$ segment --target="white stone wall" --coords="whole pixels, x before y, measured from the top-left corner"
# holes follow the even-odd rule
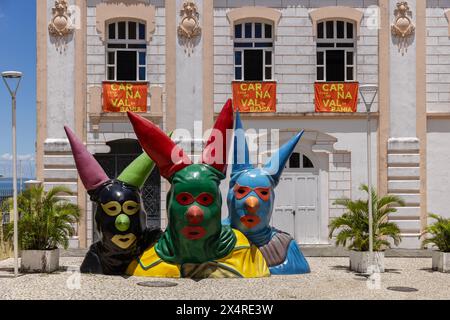
[[[165,79],[166,58],[165,54],[166,48],[166,31],[165,0],[142,0],[141,2],[150,4],[155,6],[155,30],[149,43],[147,49],[147,79],[151,86],[165,86]],[[87,79],[88,89],[92,86],[100,86],[106,78],[106,48],[99,35],[96,28],[96,5],[105,1],[97,0],[88,0],[87,17]],[[133,132],[130,127],[124,127],[123,124],[117,125],[110,123],[101,124],[100,132],[109,133]],[[165,110],[166,95],[164,91],[163,98],[163,113]],[[92,133],[88,137],[88,141],[92,141],[96,140]],[[118,138],[116,136],[111,136],[112,141]],[[88,112],[90,104],[88,100]],[[104,139],[104,141],[110,141],[110,139]],[[166,123],[164,118],[163,125]]]
[[[155,31],[147,48],[147,79],[151,86],[165,86],[165,75],[166,61],[165,52],[166,48],[165,5],[163,0],[149,0],[144,2],[149,3],[155,6],[156,11],[155,18]],[[106,47],[97,31],[96,22],[96,5],[103,1],[97,0],[89,0],[87,10],[87,87],[86,89],[88,93],[90,87],[97,86],[101,87],[102,82],[106,80]],[[91,122],[88,116],[86,127],[88,131],[87,138],[88,145],[105,145],[106,142],[121,139],[136,139],[133,129],[126,116],[119,122],[112,122],[104,121],[100,122],[98,132],[92,131]],[[88,196],[87,203],[87,226],[88,244],[92,243],[93,227],[92,205]],[[164,183],[162,183],[161,192],[161,212],[162,224],[165,225],[165,199],[166,195]],[[91,103],[89,94],[87,94],[87,108],[89,114]],[[165,110],[165,102],[166,98],[164,93],[163,100],[163,113]],[[149,104],[150,106],[150,99],[148,99]],[[162,125],[164,126],[165,118]]]
[[[194,135],[194,125],[196,121],[201,128],[201,122],[203,119],[203,64],[203,37],[197,37],[192,44],[192,52],[190,52],[184,44],[182,38],[178,37],[175,48],[176,56],[176,112],[178,116],[176,118],[176,128],[186,130]],[[183,7],[183,0],[176,0],[175,10],[176,10],[177,21],[172,21],[178,25],[181,23],[182,17],[179,13],[179,9]],[[203,1],[197,1],[196,4],[199,12],[203,12]],[[200,16],[200,24],[202,23]]]
[[[314,83],[316,79],[316,44],[313,36],[312,23],[309,15],[309,11],[319,7],[328,6],[349,6],[363,10],[369,6],[378,4],[376,0],[365,1],[361,0],[346,1],[342,0],[318,0],[310,1],[276,0],[258,1],[250,0],[244,1],[214,0],[214,70],[215,74],[214,83],[214,95],[215,111],[219,112],[225,100],[232,96],[231,89],[231,83],[234,79],[233,38],[230,26],[226,16],[227,11],[234,8],[254,5],[271,7],[282,12],[274,47],[274,79],[278,82],[277,89],[277,112],[294,113],[314,112]],[[378,84],[378,30],[367,28],[367,17],[366,13],[361,22],[360,36],[357,42],[357,81],[363,83]],[[364,111],[365,107],[359,102],[358,111]],[[374,111],[378,110],[377,99],[373,107]]]
[[[428,120],[427,149],[427,204],[428,206],[427,211],[433,213],[441,215],[447,218],[450,218],[450,198],[448,195],[448,187],[450,179],[450,172],[449,168],[450,160],[450,147],[448,141],[450,141],[450,119],[434,119]]]
[[[450,0],[427,0],[426,23],[427,32],[426,45],[426,57],[427,65],[426,69],[427,95],[427,112],[450,112],[450,40],[448,30],[448,21],[445,15],[445,11],[450,9]]]
[[[75,121],[75,50],[75,33],[67,37],[64,41],[60,42],[48,33],[46,34],[47,48],[46,58],[48,62],[46,66],[47,70],[47,84],[46,127],[44,147],[44,156],[43,160],[44,168],[44,187],[46,191],[55,186],[62,186],[67,187],[76,192],[77,171],[75,169],[73,160],[67,157],[64,153],[70,150],[64,129],[64,125],[74,128]],[[52,9],[55,5],[54,1],[49,0],[43,4],[47,6],[47,14],[51,17]],[[78,246],[78,238],[75,236],[70,239],[70,244],[73,248]],[[64,196],[64,198],[76,204],[76,196]],[[72,0],[67,2],[69,6],[74,5],[76,1]]]
[[[335,205],[334,202],[335,200],[345,198],[351,198],[351,152],[335,152],[329,155],[329,169],[329,217],[331,219],[340,216],[345,212],[345,208]]]

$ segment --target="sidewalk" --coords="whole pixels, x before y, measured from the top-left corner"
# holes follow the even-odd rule
[[[132,278],[89,275],[80,275],[71,271],[66,271],[68,267],[78,267],[83,258],[65,258],[61,258],[62,271],[49,275],[42,274],[22,275],[16,279],[12,278],[12,259],[0,261],[0,299],[134,299],[229,299],[233,300],[246,299],[254,300],[275,299],[440,299],[450,299],[450,275],[431,271],[431,258],[386,258],[385,264],[388,272],[381,274],[380,289],[368,289],[365,276],[348,271],[348,258],[308,258],[312,270],[311,274],[295,276],[275,276],[263,279],[224,279],[218,280],[208,279],[197,282],[187,279],[163,280],[179,284],[175,287],[163,288],[152,288],[137,286],[138,282],[162,280],[152,278]],[[397,292],[386,289],[393,286],[411,287],[419,290],[415,292]]]

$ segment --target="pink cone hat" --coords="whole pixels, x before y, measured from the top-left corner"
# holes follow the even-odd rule
[[[95,190],[104,183],[110,180],[102,168],[92,155],[86,148],[83,143],[79,140],[71,129],[66,126],[64,127],[67,136],[70,143],[73,155],[79,175],[87,191]]]

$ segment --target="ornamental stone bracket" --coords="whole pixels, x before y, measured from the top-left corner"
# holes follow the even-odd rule
[[[49,24],[48,28],[50,36],[53,37],[53,41],[55,45],[57,50],[61,53],[66,50],[68,38],[73,34],[75,28],[74,27],[68,5],[67,0],[56,0],[52,12],[53,16]]]
[[[407,52],[407,47],[411,44],[413,36],[415,32],[415,27],[412,21],[412,13],[407,2],[403,1],[397,3],[397,8],[394,12],[394,20],[391,26],[391,32],[393,39],[396,43],[398,47],[399,52],[403,55]]]
[[[202,32],[199,22],[199,17],[198,8],[194,1],[186,1],[183,3],[183,7],[180,12],[181,20],[179,24],[177,32],[179,37],[180,44],[185,47],[185,51],[189,56],[193,53],[193,49],[196,44],[198,44],[199,38]]]

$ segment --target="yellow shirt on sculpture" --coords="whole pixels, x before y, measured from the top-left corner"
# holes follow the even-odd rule
[[[236,236],[237,240],[234,248],[230,254],[223,258],[201,264],[192,264],[188,263],[181,265],[173,264],[165,262],[158,256],[153,246],[145,251],[138,259],[133,261],[129,266],[126,273],[131,276],[161,277],[166,278],[178,278],[182,277],[191,278],[248,278],[267,277],[271,275],[262,254],[256,246],[250,244],[247,238],[239,231],[232,229]]]

